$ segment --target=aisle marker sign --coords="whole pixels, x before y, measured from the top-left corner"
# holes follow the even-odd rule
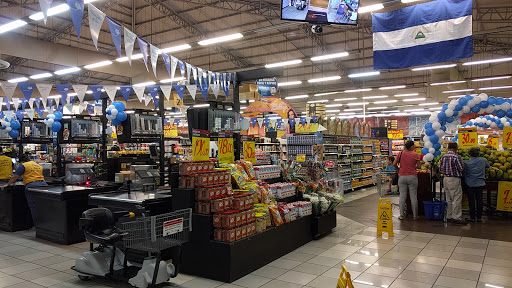
[[[388,232],[388,237],[393,237],[394,236],[393,231],[392,212],[392,208],[391,201],[390,199],[381,198],[380,200],[379,198],[378,211],[378,215],[377,236],[381,236],[383,231],[384,232]]]
[[[252,164],[256,164],[255,149],[255,143],[252,139],[252,141],[249,139],[244,139],[243,144],[243,151],[244,159],[247,161],[251,162]]]
[[[458,142],[459,148],[465,149],[478,146],[478,135],[476,131],[476,128],[459,128],[458,131]]]
[[[504,127],[503,132],[503,140],[502,144],[503,148],[512,148],[512,127]]]
[[[501,211],[505,211],[512,212],[512,182],[504,181],[499,181],[498,185],[497,205],[496,209]]]
[[[495,135],[489,135],[487,139],[487,146],[490,146],[496,149],[498,149],[499,145],[499,136]]]
[[[218,145],[219,156],[218,154],[220,164],[221,163],[233,163],[234,161],[234,154],[233,137],[233,133],[231,132],[219,132]]]
[[[209,135],[209,131],[205,130],[203,130],[193,129],[192,134],[192,145],[193,157],[193,161],[208,161],[209,159],[210,140]]]
[[[403,130],[388,129],[388,139],[403,139]]]

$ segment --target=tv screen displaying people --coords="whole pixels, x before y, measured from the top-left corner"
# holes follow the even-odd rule
[[[282,8],[281,19],[307,22],[311,22],[319,24],[332,24],[353,25],[357,25],[359,2],[361,0],[282,0]]]

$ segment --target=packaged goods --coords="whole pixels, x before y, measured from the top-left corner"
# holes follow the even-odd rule
[[[240,163],[243,167],[248,175],[250,179],[256,179],[256,176],[252,163],[251,163],[247,161],[240,161]]]
[[[247,237],[247,228],[248,226],[246,225],[244,226],[242,226],[241,229],[241,237],[242,239]]]
[[[241,221],[241,225],[243,225],[247,224],[247,213],[245,211],[241,211],[243,212],[240,212]]]
[[[225,210],[224,204],[224,199],[216,199],[211,201],[211,212],[220,212]]]
[[[239,211],[245,210],[245,194],[238,194],[233,196],[232,208],[236,210],[241,210]]]
[[[240,226],[242,222],[241,219],[241,214],[237,212],[235,215],[236,219],[235,217],[235,225],[236,227]]]
[[[187,182],[185,177],[184,176],[180,176],[182,177],[179,177],[179,188],[183,188],[183,189],[187,187]]]
[[[237,171],[241,174],[245,181],[249,181],[251,180],[249,176],[245,170],[242,164],[238,163],[235,164],[235,165],[237,169]]]
[[[211,204],[208,202],[196,202],[195,208],[195,212],[201,214],[210,214],[211,212]]]
[[[254,222],[255,216],[255,209],[249,209],[251,210],[247,210],[247,214],[246,219],[247,217],[247,223],[251,223]]]
[[[195,163],[191,162],[181,162],[179,165],[179,174],[182,175],[189,175],[197,173],[197,166]]]
[[[221,229],[217,229],[215,230],[214,231],[214,240],[217,241],[223,241],[223,230]]]
[[[238,239],[236,239],[236,229],[231,229],[227,230],[223,230],[223,234],[222,239],[223,242],[233,242]]]
[[[238,240],[242,239],[242,229],[241,227],[237,227],[236,229],[235,227],[236,235],[236,240]]]
[[[279,213],[281,214],[281,218],[283,219],[284,223],[289,223],[291,221],[290,216],[290,212],[286,204],[282,205],[279,205],[278,208]]]
[[[256,233],[256,229],[254,221],[253,223],[250,223],[249,226],[250,230],[250,234],[248,235],[252,235]]]
[[[187,189],[191,189],[195,188],[195,181],[194,177],[190,176],[186,177],[185,176],[186,182],[186,187]]]
[[[208,180],[208,174],[197,174],[195,177],[195,185],[198,186],[207,186],[209,185]]]
[[[263,213],[256,213],[255,216],[255,227],[256,233],[260,233],[264,231],[266,228],[266,215]]]
[[[231,229],[235,227],[236,225],[236,219],[238,211],[234,210],[227,210],[229,211],[225,211],[222,215],[222,222],[221,227],[225,229]]]
[[[222,228],[222,224],[223,214],[221,213],[217,213],[219,214],[214,214],[213,217],[213,224],[214,228]]]
[[[269,209],[270,213],[272,216],[273,223],[274,223],[276,227],[282,225],[284,222],[279,211],[277,206],[276,205],[272,205],[268,207],[270,208]]]
[[[237,172],[232,173],[231,176],[234,183],[236,183],[238,188],[243,189],[243,186],[246,182],[244,177],[237,171]]]

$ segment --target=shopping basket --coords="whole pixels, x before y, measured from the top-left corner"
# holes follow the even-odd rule
[[[423,201],[424,205],[424,210],[426,219],[431,220],[444,220],[447,202],[441,201]]]

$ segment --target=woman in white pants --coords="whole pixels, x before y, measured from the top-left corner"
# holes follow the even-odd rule
[[[415,147],[414,142],[409,139],[405,144],[404,150],[396,158],[393,165],[399,170],[398,177],[399,175],[398,183],[400,195],[399,199],[400,213],[399,219],[402,220],[406,216],[407,212],[405,208],[406,204],[407,194],[411,195],[410,196],[414,220],[418,219],[418,204],[417,195],[418,181],[416,169],[420,167],[420,156],[414,151]]]

